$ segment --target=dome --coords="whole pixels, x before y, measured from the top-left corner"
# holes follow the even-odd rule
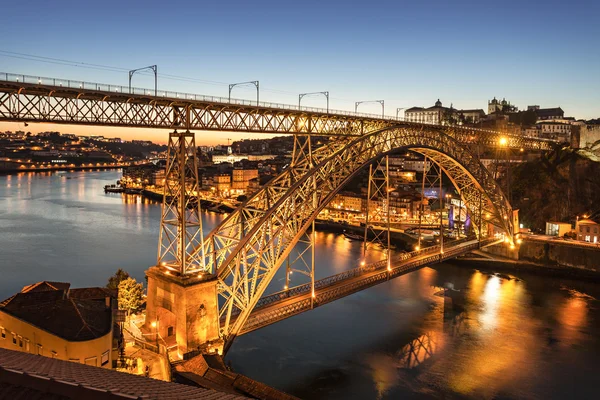
[[[435,104],[436,107],[441,107],[442,105],[441,101],[438,99]]]

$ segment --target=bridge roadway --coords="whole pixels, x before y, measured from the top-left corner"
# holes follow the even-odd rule
[[[427,265],[438,263],[479,248],[502,242],[502,240],[495,238],[483,239],[480,244],[477,239],[467,238],[447,243],[442,254],[438,245],[403,254],[392,260],[392,264],[388,270],[387,259],[366,266],[360,267],[316,281],[314,298],[311,297],[311,284],[305,284],[261,298],[251,313],[246,323],[238,335],[242,335],[341,298],[396,277],[403,275]],[[234,314],[231,322],[235,321]],[[223,317],[221,324],[225,322]]]
[[[461,142],[497,147],[500,136],[507,138],[507,148],[531,150],[551,150],[555,142],[469,127],[426,124],[406,121],[394,117],[291,105],[249,101],[160,90],[155,94],[154,90],[123,87],[123,86],[5,73],[0,71],[0,121],[19,122],[34,122],[148,128],[247,132],[336,136],[359,135],[395,126],[413,130],[429,130],[442,131]]]

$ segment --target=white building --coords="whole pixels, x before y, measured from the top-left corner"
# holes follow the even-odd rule
[[[566,142],[570,142],[571,132],[572,125],[567,123],[553,122],[543,122],[539,124],[541,134],[540,137],[555,140],[562,143]]]
[[[438,99],[434,106],[428,108],[418,107],[413,107],[405,110],[405,121],[424,123],[433,124],[441,124],[444,119],[444,115],[450,111],[450,109],[446,107],[443,107],[441,101]]]
[[[229,154],[225,155],[212,155],[212,162],[216,164],[226,162],[231,163],[238,162],[242,160],[257,161],[271,160],[276,158],[276,155],[258,155],[236,154]]]

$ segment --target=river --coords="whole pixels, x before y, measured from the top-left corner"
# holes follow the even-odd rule
[[[519,273],[510,276],[443,264],[417,271],[238,338],[226,358],[235,370],[305,399],[421,399],[436,398],[531,399],[596,398],[600,373],[600,311],[598,304],[600,284]],[[0,300],[10,296],[27,284],[43,280],[71,282],[73,287],[104,285],[116,268],[123,268],[140,281],[144,281],[144,270],[155,263],[160,214],[160,205],[135,195],[105,194],[101,188],[121,177],[118,171],[81,171],[72,172],[24,173],[0,176]],[[360,244],[333,233],[317,232],[316,278],[331,275],[356,266],[361,256]],[[437,287],[450,283],[460,291],[465,306],[444,315],[444,298],[436,295]],[[221,215],[206,213],[202,217],[206,233],[222,219]],[[283,286],[283,274],[278,274],[269,290],[280,290]],[[298,283],[298,274],[294,274],[292,284]]]

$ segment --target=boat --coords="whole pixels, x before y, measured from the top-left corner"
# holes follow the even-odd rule
[[[120,193],[124,192],[124,188],[123,188],[120,186],[118,186],[113,184],[111,185],[105,185],[104,187],[104,191],[108,193]]]
[[[365,238],[355,233],[349,232],[345,230],[344,229],[343,233],[346,238],[353,240],[361,240],[361,241]]]

